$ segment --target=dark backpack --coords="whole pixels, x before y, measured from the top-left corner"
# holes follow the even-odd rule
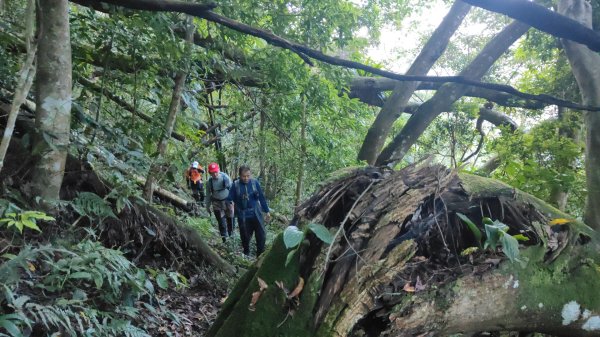
[[[256,179],[250,179],[250,182],[248,183],[252,184],[253,189],[253,193],[257,200],[258,198],[258,183]],[[233,184],[236,189],[236,195],[239,196],[241,195],[239,179],[236,179]]]

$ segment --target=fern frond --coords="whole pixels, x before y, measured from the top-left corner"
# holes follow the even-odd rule
[[[110,217],[117,219],[116,215],[115,215],[109,202],[108,202],[96,194],[89,192],[79,192],[77,197],[72,201],[71,205],[76,212],[82,216],[85,216],[91,218],[97,218],[104,219]]]

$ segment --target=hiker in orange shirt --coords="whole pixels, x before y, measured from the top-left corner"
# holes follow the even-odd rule
[[[203,177],[204,171],[203,166],[199,165],[198,161],[194,161],[185,173],[186,182],[187,186],[191,189],[193,198],[202,205],[204,204],[204,196]]]

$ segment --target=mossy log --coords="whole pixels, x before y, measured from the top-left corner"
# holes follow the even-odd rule
[[[399,171],[371,168],[355,169],[329,183],[296,210],[296,219],[303,229],[309,223],[320,223],[336,234],[331,248],[312,234],[307,234],[303,243],[294,251],[287,250],[281,237],[277,238],[271,248],[239,282],[226,301],[219,316],[208,333],[210,337],[278,336],[469,336],[486,331],[508,331],[539,332],[559,336],[600,336],[600,256],[597,235],[589,227],[531,196],[494,180],[457,172],[436,166],[423,168],[411,167]],[[508,235],[525,237],[519,246],[519,261],[512,262],[502,253],[502,247],[473,250],[481,245],[474,230],[469,228],[457,213],[465,214],[484,234],[486,217],[508,225]],[[302,287],[297,297],[292,290]]]

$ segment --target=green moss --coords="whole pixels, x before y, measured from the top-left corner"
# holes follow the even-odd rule
[[[515,194],[515,189],[509,185],[497,180],[461,172],[459,175],[463,188],[474,198],[480,198],[493,197],[506,196],[511,197]]]
[[[325,317],[322,323],[321,323],[317,332],[315,335],[317,337],[329,337],[334,328],[337,321],[338,315],[343,311],[345,307],[345,303],[340,302],[335,300],[329,308]]]
[[[600,276],[596,266],[600,260],[600,254],[589,246],[583,247],[576,247],[570,251],[564,252],[554,261],[548,265],[543,262],[540,256],[539,248],[531,248],[523,251],[531,260],[525,268],[518,267],[511,269],[521,288],[520,295],[518,299],[519,307],[524,306],[528,308],[538,308],[541,302],[544,308],[560,312],[564,304],[574,300],[585,308],[596,311],[600,311],[600,298],[597,294],[600,288]]]
[[[290,291],[295,288],[299,280],[299,272],[298,259],[294,259],[285,267],[285,263],[288,251],[283,243],[282,234],[275,239],[270,251],[265,253],[265,257],[257,271],[252,275],[249,282],[240,282],[230,296],[224,308],[217,321],[222,322],[219,327],[211,330],[215,333],[208,336],[223,337],[243,337],[247,336],[282,337],[293,337],[311,336],[311,324],[312,310],[315,303],[320,285],[318,280],[313,277],[306,284],[301,294],[298,307],[291,311],[285,293],[276,285],[276,281],[282,282],[285,287]],[[259,290],[258,277],[265,281],[268,287],[262,294],[256,303],[254,311],[249,310],[252,294]]]

